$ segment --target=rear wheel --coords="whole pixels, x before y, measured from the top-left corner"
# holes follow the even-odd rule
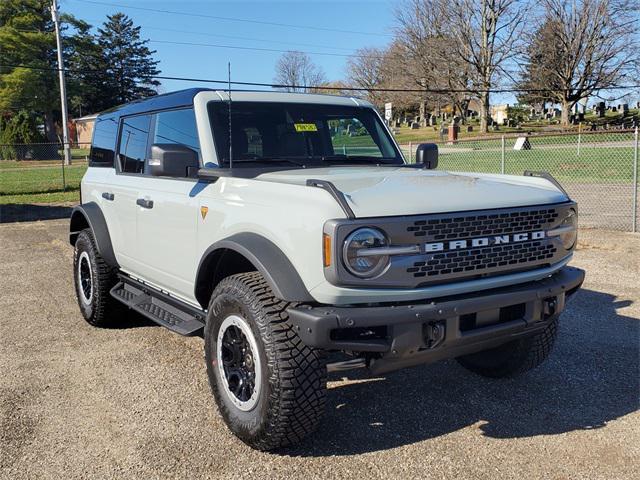
[[[456,358],[458,362],[469,370],[483,376],[494,378],[512,377],[532,369],[544,362],[549,355],[556,339],[558,326],[558,318],[556,318],[541,332],[535,335],[510,342],[495,348]]]
[[[109,295],[109,291],[117,282],[117,270],[107,265],[97,250],[91,229],[85,229],[79,234],[75,244],[74,255],[74,280],[76,295],[81,312],[86,321],[94,326],[101,327],[109,326],[115,323],[124,312],[123,306]]]
[[[210,385],[221,415],[232,432],[246,443],[256,449],[269,450],[297,443],[316,428],[324,410],[326,383],[326,365],[324,352],[304,345],[289,323],[286,309],[290,304],[276,298],[263,277],[257,271],[229,276],[217,285],[210,302],[205,330],[205,354]]]

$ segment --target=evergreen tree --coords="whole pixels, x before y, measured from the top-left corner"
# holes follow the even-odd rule
[[[132,20],[122,12],[107,17],[108,19],[98,31],[98,41],[106,66],[105,72],[108,90],[115,105],[128,102],[133,100],[157,94],[155,88],[161,83],[151,77],[160,73],[156,67],[159,62],[154,60],[152,56],[155,52],[147,47],[148,40],[142,40],[140,36],[140,27],[134,25]]]
[[[7,123],[9,118],[21,110],[42,115],[47,137],[51,142],[56,140],[54,112],[57,108],[59,96],[57,85],[55,67],[55,39],[48,0],[1,0],[0,5],[0,65],[26,65],[37,69],[31,69],[12,67],[0,67],[0,113]]]

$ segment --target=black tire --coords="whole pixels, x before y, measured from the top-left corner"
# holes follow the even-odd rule
[[[558,328],[558,318],[556,318],[541,332],[535,335],[510,342],[495,348],[456,358],[462,366],[475,373],[486,377],[497,378],[503,378],[516,376],[532,369],[544,362],[549,355],[555,342]]]
[[[125,312],[123,305],[109,295],[110,290],[117,282],[117,270],[107,265],[98,252],[91,229],[85,229],[79,234],[75,244],[74,255],[74,280],[76,296],[82,315],[89,324],[98,327],[106,327],[114,325]],[[80,267],[89,272],[85,277],[91,279],[90,289],[84,284],[84,289],[79,271]]]
[[[250,272],[230,276],[221,281],[214,291],[209,305],[205,335],[205,355],[209,382],[220,413],[230,430],[246,444],[260,450],[271,450],[297,443],[316,428],[324,411],[327,373],[325,352],[305,346],[301,341],[289,322],[286,310],[291,304],[277,298],[259,272]],[[250,363],[256,368],[253,374],[255,385],[251,391],[258,394],[248,400],[254,402],[253,406],[244,405],[244,410],[233,403],[238,401],[238,395],[234,400],[226,364],[218,362],[218,354],[224,351],[223,345],[234,345],[234,338],[229,344],[224,341],[230,318],[244,320],[243,329],[249,328],[257,349],[259,364],[252,358]],[[219,343],[219,333],[223,340]]]

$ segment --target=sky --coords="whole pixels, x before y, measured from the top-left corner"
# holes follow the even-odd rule
[[[313,61],[322,68],[329,80],[345,79],[347,56],[359,48],[368,47],[385,47],[392,38],[394,0],[292,1],[169,1],[147,0],[101,0],[91,3],[86,0],[60,0],[60,11],[72,14],[98,27],[109,14],[121,11],[131,17],[136,25],[142,26],[141,35],[151,40],[149,45],[156,53],[162,75],[198,78],[227,79],[227,63],[231,62],[231,80],[273,83],[275,65],[282,52],[231,49],[207,46],[167,44],[162,42],[201,43],[254,48],[316,52],[310,55]],[[192,82],[162,80],[161,93],[200,85]],[[152,12],[127,7],[147,8],[200,15],[205,17]],[[249,21],[235,21],[205,16],[235,18]],[[294,25],[282,26],[252,22],[267,22]],[[329,53],[333,55],[322,55],[318,53]]]

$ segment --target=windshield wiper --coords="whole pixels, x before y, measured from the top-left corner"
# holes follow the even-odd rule
[[[379,157],[359,155],[346,155],[343,154],[339,155],[321,156],[322,161],[329,162],[333,162],[348,163],[350,162],[359,163],[392,164],[400,165],[397,159],[393,157]]]
[[[303,163],[289,158],[283,157],[266,157],[255,155],[250,158],[234,159],[232,163],[274,163],[281,162],[290,163],[302,167],[307,166]]]

